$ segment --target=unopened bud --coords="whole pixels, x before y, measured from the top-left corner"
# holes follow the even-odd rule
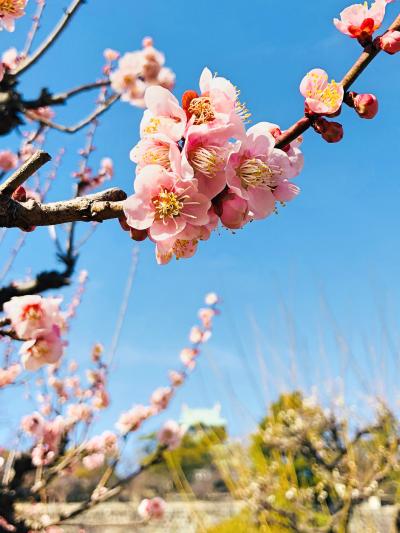
[[[19,202],[24,202],[27,200],[26,191],[24,187],[23,186],[19,186],[14,192],[12,195],[12,199]]]
[[[344,134],[342,125],[337,122],[329,121],[321,117],[314,121],[313,127],[317,133],[321,134],[322,138],[329,143],[334,143],[338,142],[342,139]]]
[[[132,228],[130,228],[130,235],[133,240],[138,241],[143,241],[147,238],[148,234],[147,235],[147,230],[140,230]]]
[[[358,94],[353,98],[354,108],[360,117],[366,119],[373,119],[378,112],[378,99],[372,94]]]
[[[376,44],[384,51],[391,55],[400,52],[400,31],[390,30],[376,40]]]

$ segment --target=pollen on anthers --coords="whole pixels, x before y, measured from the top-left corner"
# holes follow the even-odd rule
[[[209,178],[214,178],[216,174],[222,167],[224,163],[224,152],[223,148],[210,146],[208,147],[198,146],[191,151],[189,155],[190,163],[195,170]]]
[[[192,99],[188,108],[188,112],[195,117],[194,124],[198,125],[210,122],[215,119],[215,114],[212,106],[211,99],[207,96],[200,96]]]
[[[276,176],[280,173],[280,169],[268,165],[258,158],[254,158],[250,159],[246,159],[237,169],[236,173],[240,180],[244,188],[253,187],[257,187],[273,189],[277,184]]]
[[[159,220],[164,220],[167,218],[172,218],[176,217],[180,215],[183,208],[183,203],[182,198],[178,197],[175,193],[166,189],[162,189],[158,195],[152,200],[156,213],[156,218]]]

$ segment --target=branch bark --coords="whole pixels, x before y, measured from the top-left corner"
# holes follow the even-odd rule
[[[45,164],[51,160],[51,156],[46,152],[39,150],[34,154],[20,167],[3,183],[0,186],[0,196],[10,197],[16,190],[22,184]]]
[[[0,197],[0,227],[17,227],[23,229],[27,229],[33,226],[47,226],[79,221],[88,222],[101,222],[105,220],[119,218],[123,215],[123,201],[127,196],[125,192],[117,188],[113,188],[94,194],[75,198],[70,200],[43,204],[32,200],[21,203],[13,200],[7,197]]]

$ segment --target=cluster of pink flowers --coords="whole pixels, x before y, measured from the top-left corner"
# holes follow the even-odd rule
[[[201,322],[201,326],[194,326],[191,331],[189,337],[191,346],[182,350],[180,357],[183,367],[181,371],[173,370],[169,372],[170,385],[167,387],[161,387],[155,390],[151,396],[150,401],[150,405],[135,405],[131,409],[120,416],[116,426],[119,432],[123,435],[136,431],[140,428],[143,422],[149,418],[162,412],[167,408],[172,398],[177,387],[181,386],[185,381],[191,371],[193,371],[196,365],[196,358],[199,357],[201,345],[207,342],[211,336],[212,324],[212,320],[219,312],[217,306],[219,299],[215,293],[209,293],[205,299],[206,307],[199,311],[199,317]],[[169,421],[164,426],[158,434],[159,445],[166,446],[171,449],[178,445],[183,434],[181,428],[175,422]]]
[[[15,20],[21,17],[25,14],[25,8],[28,0],[0,0],[0,32],[3,28],[10,32],[13,32],[15,28]]]
[[[52,420],[46,420],[40,413],[36,412],[26,416],[21,421],[21,428],[23,432],[35,440],[35,444],[31,452],[32,462],[35,466],[47,465],[54,461],[58,451],[61,439],[67,428],[65,420],[60,415]]]
[[[109,431],[104,431],[101,435],[93,437],[86,443],[85,450],[85,455],[82,461],[83,465],[89,470],[97,469],[103,465],[107,457],[117,456],[118,452],[117,436],[113,433]]]
[[[62,330],[65,328],[65,318],[60,309],[62,298],[44,298],[38,295],[27,295],[29,296],[14,297],[8,302],[4,303],[4,313],[9,320],[16,334],[21,340],[25,340],[20,349],[20,353],[24,367],[29,370],[36,370],[46,364],[56,364],[62,356],[65,343],[61,337]]]
[[[111,72],[110,77],[111,85],[115,92],[121,95],[121,99],[128,102],[134,106],[144,107],[144,95],[147,87],[157,85],[172,90],[175,84],[175,75],[172,70],[164,66],[165,62],[164,54],[154,48],[152,38],[146,36],[142,43],[142,49],[138,51],[125,53],[119,60],[117,68]],[[106,59],[112,63],[119,58],[119,53],[107,48],[104,54]]]
[[[22,370],[21,365],[17,364],[13,364],[5,368],[0,368],[0,389],[4,387],[8,386],[14,383],[16,379],[20,374]]]
[[[131,158],[136,164],[135,193],[124,202],[124,214],[133,239],[142,240],[148,237],[156,244],[156,255],[158,263],[165,264],[174,256],[180,258],[194,256],[199,240],[207,240],[220,221],[228,229],[239,229],[252,220],[262,219],[275,212],[277,202],[285,203],[299,194],[299,188],[290,181],[302,170],[303,158],[299,148],[301,138],[281,150],[274,147],[281,131],[277,125],[265,122],[254,125],[246,131],[244,124],[249,115],[238,99],[238,90],[225,78],[214,76],[205,68],[200,79],[200,92],[185,91],[181,106],[171,92],[160,86],[149,87],[144,96],[146,107],[140,127],[141,139],[131,152]]]

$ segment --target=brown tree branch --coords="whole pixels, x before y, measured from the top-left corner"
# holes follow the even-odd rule
[[[0,195],[10,197],[16,190],[22,184],[45,164],[51,160],[51,156],[46,152],[39,150],[34,154],[20,167],[7,179],[4,183],[0,184]]]
[[[367,67],[380,52],[381,51],[379,47],[373,43],[366,46],[363,52],[357,60],[348,71],[343,78],[341,82],[345,91],[347,91]],[[277,148],[283,148],[289,144],[311,127],[312,123],[312,118],[305,116],[303,116],[283,133],[278,139],[276,145]],[[400,30],[400,16],[399,14],[388,30]]]
[[[85,0],[73,0],[69,7],[65,11],[63,16],[53,30],[34,52],[18,65],[18,66],[12,73],[13,76],[18,76],[27,70],[36,63],[45,52],[51,47],[67,26],[78,9],[80,7],[85,3]]]
[[[57,225],[75,221],[92,222],[101,222],[109,219],[120,218],[123,214],[123,201],[127,196],[125,192],[117,188],[113,188],[94,194],[75,198],[70,200],[43,204],[32,200],[21,203],[8,198],[4,198],[0,197],[0,227],[18,227],[22,229],[26,229],[34,226],[44,226]]]
[[[106,111],[116,102],[120,99],[120,94],[112,94],[105,102],[101,104],[89,115],[84,119],[75,125],[71,126],[67,126],[53,122],[53,121],[35,115],[34,111],[29,111],[29,109],[21,108],[27,117],[38,122],[43,125],[63,132],[72,134],[77,132],[82,129],[104,113]]]

